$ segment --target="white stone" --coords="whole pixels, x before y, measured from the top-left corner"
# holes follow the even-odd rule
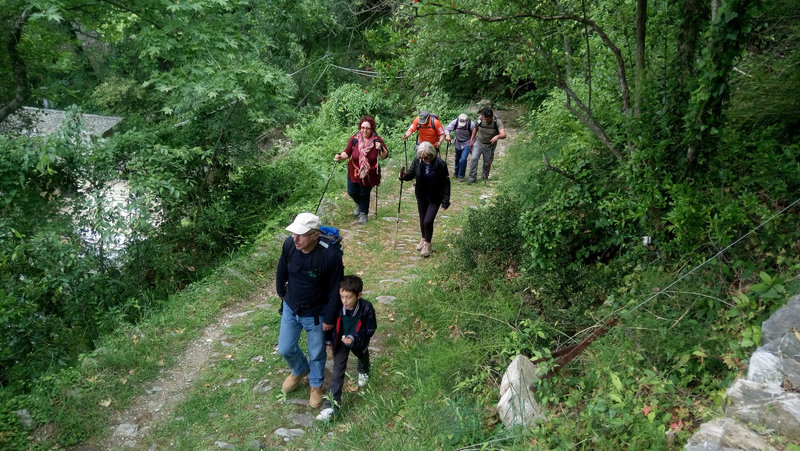
[[[506,427],[509,428],[519,425],[526,427],[534,425],[537,420],[544,417],[542,409],[535,400],[532,392],[527,387],[511,386],[501,398],[497,405],[497,409],[501,420]]]
[[[727,391],[731,403],[726,410],[727,415],[746,423],[751,423],[765,428],[774,430],[792,440],[800,440],[800,396],[796,393],[785,392],[780,386],[769,384],[763,384],[739,379]]]
[[[135,436],[138,431],[138,424],[124,423],[117,426],[114,431],[113,435],[118,436],[124,437],[128,437]]]
[[[747,380],[760,383],[780,385],[782,381],[781,367],[782,367],[781,359],[769,352],[765,352],[759,348],[752,355],[750,359],[747,376]]]
[[[528,387],[538,379],[537,372],[537,368],[526,356],[518,355],[509,365],[501,381],[500,390],[499,394],[502,397],[510,387],[512,385],[521,385]]]
[[[303,436],[305,433],[305,431],[301,429],[289,429],[281,427],[277,429],[274,433],[277,435],[284,437],[287,441],[293,438]]]
[[[517,425],[530,426],[545,415],[543,411],[534,398],[533,393],[529,388],[538,377],[537,367],[525,356],[519,354],[511,363],[505,373],[501,382],[500,391],[501,397],[497,407],[500,418],[506,427],[512,427]]]

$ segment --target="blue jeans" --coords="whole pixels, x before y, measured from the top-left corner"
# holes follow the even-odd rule
[[[362,213],[367,214],[369,210],[369,205],[372,187],[365,187],[357,183],[351,181],[348,176],[347,183],[347,191],[350,196],[357,205]]]
[[[289,308],[288,304],[284,303],[278,343],[278,351],[290,367],[293,375],[298,376],[309,371],[309,383],[311,387],[321,387],[324,380],[324,369],[327,355],[324,344],[324,336],[322,322],[322,317],[316,317],[316,326],[314,316],[298,316]],[[302,330],[306,330],[308,347],[308,359],[299,346],[298,343]]]
[[[455,148],[455,164],[454,173],[455,177],[464,179],[467,165],[467,163],[470,153],[470,148],[469,144],[463,146],[461,150]]]

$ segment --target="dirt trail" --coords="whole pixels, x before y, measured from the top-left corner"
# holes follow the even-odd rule
[[[215,322],[205,327],[199,338],[191,343],[173,366],[165,369],[156,380],[149,384],[150,388],[142,395],[126,410],[110,417],[111,433],[97,445],[85,444],[71,449],[76,450],[89,450],[100,449],[104,450],[129,448],[134,449],[143,449],[149,446],[146,441],[148,431],[171,415],[174,409],[186,396],[194,382],[200,378],[201,373],[205,370],[215,354],[214,344],[224,339],[226,329],[235,324],[256,309],[273,308],[265,301],[275,294],[274,285],[270,285],[242,302],[224,308]]]
[[[73,450],[150,449],[149,432],[171,416],[176,406],[185,399],[195,381],[201,379],[215,355],[214,345],[225,339],[225,330],[238,322],[257,309],[275,309],[266,301],[275,294],[274,285],[269,285],[242,302],[228,307],[221,311],[218,320],[206,327],[197,339],[189,345],[173,366],[166,368],[158,378],[149,384],[150,388],[135,401],[131,407],[112,416],[109,420],[110,434],[97,444],[87,443],[71,448]],[[369,247],[361,244],[378,236],[385,248],[393,248],[396,238],[397,249],[405,258],[399,258],[395,264],[383,269],[384,278],[400,282],[414,277],[411,273],[416,262],[423,259],[414,249],[419,240],[419,227],[416,213],[410,214],[404,209],[399,222],[395,220],[397,212],[398,191],[389,193],[382,192],[379,197],[379,208],[381,215],[392,214],[374,219],[374,211],[369,212],[371,227],[357,227],[354,220],[352,227],[339,227],[346,243],[345,264],[349,268],[365,267],[374,258]],[[476,204],[476,197],[487,201],[495,194],[491,174],[488,184],[478,183],[468,186],[453,179],[450,208],[437,216],[434,238],[434,257],[438,244],[451,219],[459,216]],[[492,173],[496,174],[498,160],[502,159],[517,133],[517,121],[520,114],[515,110],[497,110],[497,114],[506,126],[507,138],[498,142]],[[406,207],[415,205],[413,182],[403,185],[402,203]],[[375,302],[379,324],[387,324],[392,310]],[[370,347],[381,353],[384,345],[378,333]],[[448,167],[452,170],[455,151],[451,148],[448,154]],[[383,177],[396,177],[387,170]],[[333,208],[344,208],[340,205]]]

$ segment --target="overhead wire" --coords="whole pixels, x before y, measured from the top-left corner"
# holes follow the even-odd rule
[[[643,301],[631,308],[626,313],[628,314],[633,312],[645,305],[660,295],[668,292],[670,288],[674,286],[684,279],[726,252],[731,248],[754,233],[777,217],[781,215],[791,208],[800,203],[800,197],[778,212],[774,214],[712,256],[690,270],[672,282],[664,288],[655,293]],[[611,317],[618,314],[626,309],[625,307],[620,307],[607,315],[597,322],[592,326],[586,328],[571,336],[569,340],[575,340],[577,336],[587,331],[601,326]]]

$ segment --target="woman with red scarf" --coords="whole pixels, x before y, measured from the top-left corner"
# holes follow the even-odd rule
[[[344,151],[334,156],[334,161],[341,161],[349,158],[347,191],[356,204],[354,215],[358,217],[358,224],[363,224],[367,222],[371,191],[372,187],[380,184],[380,168],[378,164],[378,157],[384,159],[388,157],[388,151],[383,140],[375,133],[375,122],[373,117],[364,114],[359,121],[359,131],[350,138]]]

